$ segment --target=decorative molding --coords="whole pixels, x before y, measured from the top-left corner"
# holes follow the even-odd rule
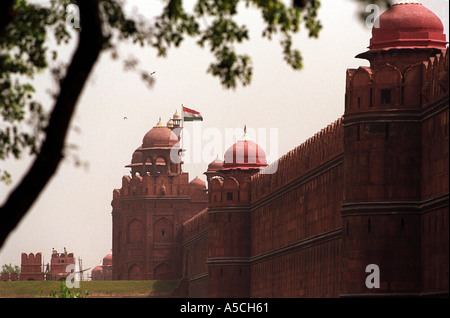
[[[207,227],[204,231],[200,232],[194,236],[186,240],[183,240],[182,245],[184,247],[185,247],[198,241],[204,239],[208,237],[208,229]]]
[[[409,214],[422,214],[440,208],[449,206],[449,193],[447,193],[431,198],[419,201],[403,201],[367,202],[345,203],[342,205],[341,212],[342,216],[355,215],[378,215]]]
[[[259,254],[251,257],[251,263],[257,263],[269,259],[287,254],[303,249],[313,247],[311,246],[322,244],[332,240],[339,240],[342,236],[342,227],[333,230],[315,235],[289,244],[282,247],[278,248],[265,252]]]
[[[191,284],[198,283],[196,282],[202,281],[208,279],[208,273],[206,272],[202,272],[204,273],[197,274],[191,277],[188,277],[188,283]]]
[[[211,257],[206,260],[207,265],[218,266],[224,266],[243,265],[250,265],[251,259],[250,257]]]
[[[449,97],[445,95],[445,97],[431,103],[424,109],[390,109],[368,110],[357,112],[348,113],[344,114],[343,126],[345,127],[357,124],[381,122],[389,123],[398,122],[422,122],[449,108]]]

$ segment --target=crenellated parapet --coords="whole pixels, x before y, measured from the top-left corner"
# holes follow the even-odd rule
[[[24,253],[21,254],[21,267],[20,280],[23,281],[31,280],[36,281],[42,281],[44,278],[44,274],[42,270],[42,253],[39,252],[35,254],[31,253],[28,254]]]
[[[127,176],[122,176],[122,188],[113,190],[113,199],[119,197],[123,198],[130,197],[138,197],[142,196],[153,197],[161,197],[175,195],[175,196],[188,195],[196,187],[189,187],[188,178],[188,173],[184,173],[173,176],[161,175],[157,176],[153,176],[149,174],[145,174],[142,176],[136,173],[133,177]]]
[[[42,260],[42,253],[38,252],[40,253],[36,253],[36,255],[32,253],[30,253],[27,255],[26,253],[22,253],[21,255],[22,265],[40,265]]]
[[[372,67],[362,66],[357,69],[351,69],[347,70],[347,80],[345,100],[345,112],[348,117],[352,114],[370,111],[375,116],[377,111],[393,110],[419,110],[424,108],[432,102],[435,101],[448,94],[448,47],[445,51],[429,58],[425,61],[418,62],[402,68],[390,63],[379,65]]]
[[[254,202],[275,191],[323,164],[343,154],[343,133],[342,118],[340,118],[329,125],[297,147],[285,154],[275,162],[271,164],[262,171],[252,177],[251,190],[252,201]]]
[[[187,241],[195,237],[203,232],[208,230],[208,208],[206,208],[185,222],[183,224],[183,242]]]
[[[422,100],[421,101],[424,108],[431,103],[442,98],[443,97],[448,96],[449,84],[449,49],[447,46],[447,49],[441,53],[429,58],[428,61],[424,62],[425,67],[425,71],[423,75],[423,84],[421,92],[422,96]]]

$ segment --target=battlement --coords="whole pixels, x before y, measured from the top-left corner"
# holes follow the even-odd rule
[[[29,280],[42,281],[44,276],[42,269],[42,253],[39,252],[35,254],[31,253],[28,254],[24,253],[21,254],[21,267],[20,280],[23,281]]]
[[[42,261],[42,252],[41,254],[40,252],[35,254],[31,253],[28,254],[24,253],[21,254],[21,258],[22,266],[31,265],[40,265]]]
[[[208,229],[208,208],[206,208],[185,222],[183,224],[183,241],[189,240],[199,234]]]
[[[136,174],[132,177],[128,176],[123,176],[121,189],[114,190],[113,197],[140,196],[152,196],[156,197],[172,195],[178,196],[183,195],[189,195],[190,189],[188,181],[188,173],[184,173],[172,177],[161,175],[156,177],[146,174],[142,175]]]
[[[440,99],[445,96],[448,96],[449,82],[449,48],[448,48],[440,54],[438,54],[434,57],[431,57],[428,61],[424,63],[426,68],[424,79],[424,83],[422,89],[422,104],[424,109],[427,106],[432,102]]]
[[[252,178],[252,186],[251,193],[253,203],[283,186],[284,186],[324,163],[342,154],[343,152],[343,132],[342,117],[329,125],[297,147],[285,154],[275,162],[271,164],[262,171],[256,174]],[[265,173],[268,171],[275,171],[273,174]]]
[[[403,70],[394,65],[387,63],[381,65],[377,65],[376,69],[370,67],[362,66],[357,69],[348,69],[345,100],[345,111],[346,115],[359,112],[398,109],[403,110],[407,109],[412,110],[419,110],[425,108],[431,103],[448,94],[448,80],[449,76],[448,71],[448,47],[447,50],[428,59],[428,60],[410,65]]]

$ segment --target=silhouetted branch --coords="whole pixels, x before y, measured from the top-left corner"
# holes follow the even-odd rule
[[[49,123],[45,130],[46,136],[39,153],[29,171],[10,195],[5,203],[0,209],[0,247],[4,245],[5,240],[31,207],[55,172],[63,156],[63,149],[69,125],[79,97],[90,73],[103,47],[103,38],[99,13],[98,1],[91,0],[87,1],[78,1],[81,28],[78,45],[65,77],[60,86],[60,92],[50,117]]]

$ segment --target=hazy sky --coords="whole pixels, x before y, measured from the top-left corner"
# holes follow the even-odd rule
[[[251,86],[226,91],[218,80],[205,72],[212,58],[208,50],[199,48],[193,40],[187,40],[177,49],[170,50],[167,58],[157,58],[155,50],[133,46],[121,46],[121,52],[125,57],[131,52],[139,58],[142,67],[150,72],[155,71],[155,85],[150,89],[140,80],[137,74],[123,71],[123,65],[104,54],[97,63],[84,91],[73,120],[68,142],[79,147],[71,152],[88,164],[87,168],[76,167],[72,156],[64,161],[37,201],[0,250],[0,264],[20,265],[20,253],[42,252],[45,263],[49,262],[52,248],[62,252],[64,247],[82,259],[84,268],[92,268],[99,264],[104,256],[111,252],[112,230],[111,203],[113,189],[120,188],[122,176],[130,173],[124,166],[130,163],[133,151],[141,145],[143,136],[158,122],[160,116],[165,123],[183,105],[201,112],[204,119],[198,131],[202,132],[201,150],[209,153],[211,146],[216,149],[222,148],[220,155],[230,146],[225,139],[226,129],[242,129],[246,124],[249,129],[265,132],[269,148],[275,143],[269,143],[271,127],[277,131],[276,149],[265,149],[269,155],[276,153],[280,156],[292,149],[340,117],[344,111],[345,75],[347,69],[369,64],[353,57],[367,49],[372,32],[355,16],[359,5],[353,0],[323,0],[319,15],[323,28],[318,39],[308,39],[305,30],[295,37],[295,42],[301,50],[304,60],[304,70],[294,71],[283,61],[278,38],[271,41],[260,37],[263,27],[259,12],[254,9],[240,10],[240,19],[249,27],[251,40],[238,48],[252,57],[254,69]],[[14,182],[10,187],[0,183],[0,202],[4,200],[29,167],[30,159],[2,162],[13,176]],[[448,0],[430,0],[421,2],[440,17],[448,34]],[[192,180],[197,176],[205,180],[203,173],[209,161],[183,165]],[[47,76],[40,76],[36,84],[43,102],[51,103],[46,91],[53,83]],[[152,5],[155,1],[136,1],[142,8],[141,12],[153,16],[158,13]],[[221,132],[221,139],[213,139],[210,132]],[[186,129],[193,135],[193,123],[185,123]]]

